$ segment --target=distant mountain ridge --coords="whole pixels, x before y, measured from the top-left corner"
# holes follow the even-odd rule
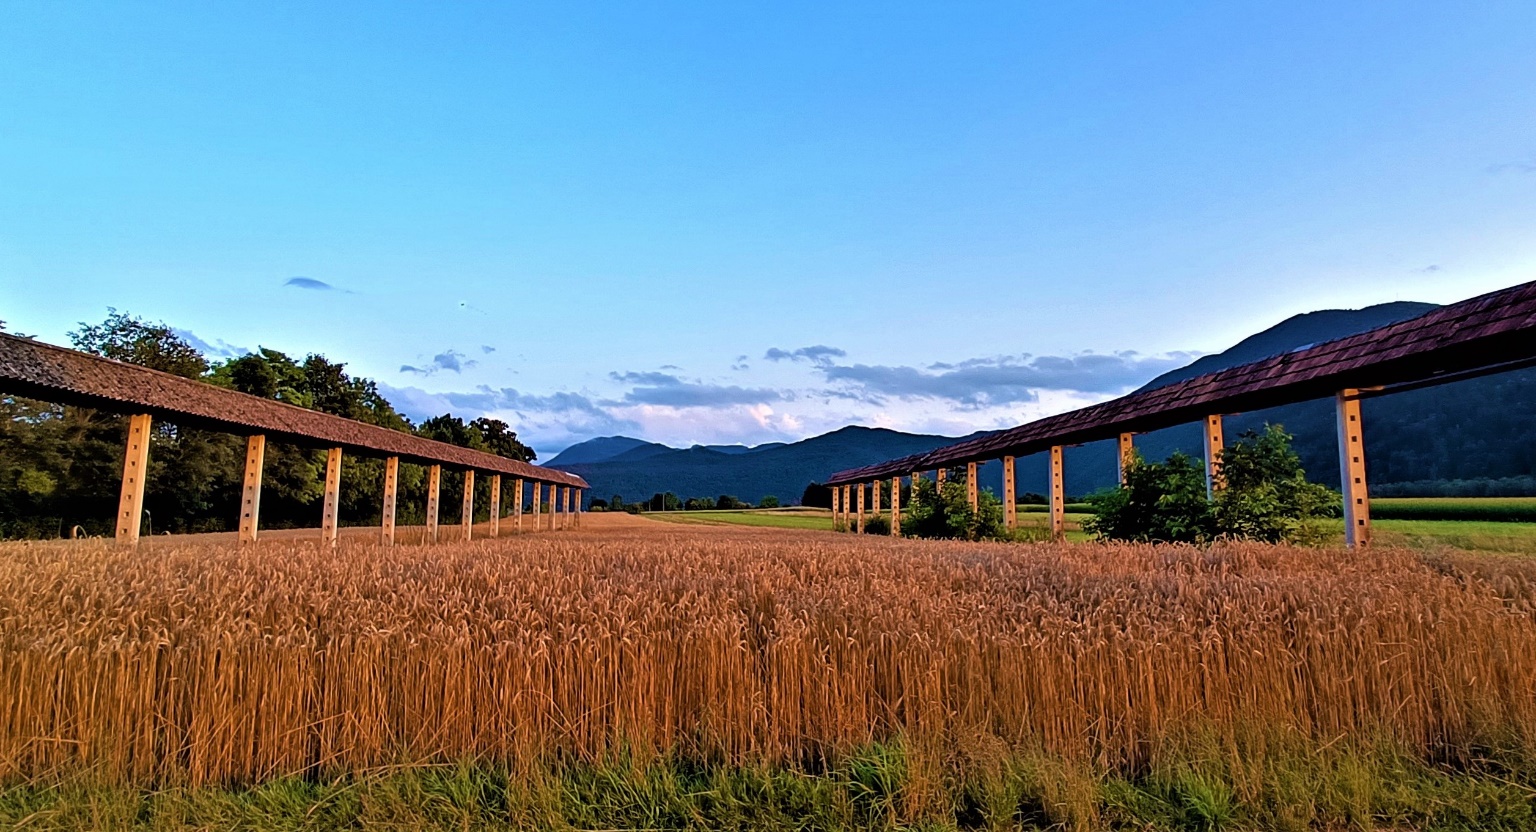
[[[920,435],[853,426],[795,443],[758,446],[697,446],[682,450],[626,437],[607,437],[576,445],[551,460],[550,465],[579,474],[592,484],[591,496],[641,500],[667,490],[684,497],[729,495],[755,502],[770,494],[787,503],[798,500],[807,483],[821,482],[837,471],[922,452],[969,438]],[[1367,466],[1373,483],[1505,477],[1536,474],[1536,370],[1522,370],[1372,399],[1364,407]],[[1293,316],[1232,346],[1155,378],[1139,389],[1145,390],[1416,317],[1437,307],[1432,303],[1394,302],[1353,310],[1324,310]],[[1267,423],[1281,424],[1295,436],[1294,445],[1311,479],[1336,486],[1338,474],[1332,399],[1227,416],[1228,441]],[[1114,485],[1116,449],[1113,440],[1066,448],[1066,490],[1076,496]],[[1199,457],[1203,438],[1197,423],[1137,436],[1137,447],[1148,459],[1160,459],[1177,450]],[[1046,491],[1046,465],[1043,454],[1018,460],[1018,492]],[[1001,465],[983,465],[978,481],[984,486],[1001,491]]]

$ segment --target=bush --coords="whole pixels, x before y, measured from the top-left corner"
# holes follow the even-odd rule
[[[781,504],[778,498],[772,495],[768,495],[761,498],[758,504],[758,508],[779,508]]]
[[[891,530],[890,523],[888,516],[876,514],[865,517],[863,533],[867,534],[882,535],[889,535]]]
[[[1002,504],[990,491],[979,492],[976,512],[971,510],[966,485],[962,475],[945,482],[941,488],[928,479],[919,480],[911,490],[908,510],[903,516],[902,529],[904,535],[922,538],[975,540],[989,539],[998,540],[1011,538],[1004,526]]]
[[[1262,431],[1247,431],[1221,454],[1220,463],[1224,487],[1216,492],[1214,499],[1208,497],[1203,463],[1177,452],[1162,463],[1147,463],[1137,456],[1127,470],[1125,486],[1090,497],[1096,516],[1084,522],[1084,530],[1100,538],[1141,542],[1204,542],[1216,537],[1244,538],[1270,542],[1321,543],[1331,535],[1320,521],[1339,513],[1339,495],[1323,486],[1307,481],[1298,456],[1290,448],[1291,437],[1278,425],[1269,425]]]

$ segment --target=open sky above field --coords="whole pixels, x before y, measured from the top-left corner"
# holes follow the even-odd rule
[[[410,415],[493,413],[511,422],[546,457],[572,441],[618,432],[675,444],[796,439],[853,422],[951,434],[1004,425],[1106,398],[1299,312],[1400,300],[1451,301],[1536,277],[1536,3],[1055,4],[697,4],[386,4],[10,3],[0,10],[0,316],[10,328],[64,344],[68,330],[115,307],[185,329],[217,354],[262,346],[325,354],[374,379]]]

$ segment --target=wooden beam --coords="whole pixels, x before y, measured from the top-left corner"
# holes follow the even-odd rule
[[[501,509],[501,474],[492,474],[489,481],[490,489],[489,497],[490,503],[490,537],[495,538],[499,536],[499,525]]]
[[[136,546],[140,536],[152,421],[150,414],[135,414],[130,417],[126,440],[124,466],[116,528],[116,542],[121,545]]]
[[[856,519],[856,532],[860,534],[864,533],[864,516],[866,497],[866,487],[865,483],[859,483],[856,487],[857,514]]]
[[[324,494],[322,524],[322,540],[334,546],[338,538],[339,516],[339,496],[343,448],[333,447],[328,450],[327,462],[324,486]]]
[[[385,461],[383,500],[381,516],[381,545],[392,546],[395,542],[395,533],[399,477],[399,456],[388,456]]]
[[[1049,502],[1051,531],[1053,538],[1058,541],[1064,540],[1065,534],[1064,466],[1062,446],[1057,445],[1050,448],[1050,489]]]
[[[1134,433],[1125,432],[1120,434],[1118,438],[1118,480],[1121,486],[1125,486],[1127,482],[1126,478],[1128,470],[1135,458],[1134,441]]]
[[[1223,488],[1224,484],[1220,473],[1221,455],[1224,445],[1222,415],[1214,415],[1206,417],[1204,425],[1206,473],[1208,498]]]
[[[248,437],[244,467],[243,484],[238,539],[244,543],[253,543],[258,539],[259,519],[259,507],[264,465],[265,435],[257,434]]]
[[[891,482],[891,493],[890,497],[891,511],[890,534],[894,537],[901,537],[901,529],[900,499],[901,483],[901,476],[894,476]]]
[[[524,491],[525,481],[523,478],[516,478],[514,484],[514,508],[515,530],[519,532],[523,531],[523,522],[525,495]]]
[[[967,496],[970,509],[973,515],[977,512],[979,496],[977,479],[978,471],[978,464],[974,462],[967,463]]]
[[[1015,457],[1006,455],[1003,459],[1003,494],[1005,528],[1011,531],[1017,528],[1016,505],[1016,472]]]
[[[430,465],[428,469],[428,486],[426,510],[426,543],[437,543],[439,514],[441,469],[441,465]]]
[[[1352,548],[1368,547],[1371,541],[1370,511],[1364,458],[1362,414],[1358,390],[1346,389],[1336,395],[1338,443],[1343,501],[1346,545]]]
[[[475,473],[473,469],[468,469],[464,471],[463,482],[463,493],[461,521],[461,536],[464,541],[472,541],[472,530],[474,515],[474,497]]]

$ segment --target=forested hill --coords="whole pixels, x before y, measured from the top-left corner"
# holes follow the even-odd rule
[[[1371,400],[1364,405],[1367,458],[1372,484],[1520,477],[1536,473],[1536,369],[1465,381]],[[940,447],[959,439],[862,428],[846,429],[778,448],[730,456],[700,448],[676,450],[650,444],[616,458],[594,459],[580,445],[572,449],[589,462],[564,466],[564,453],[553,462],[586,478],[599,498],[618,494],[629,500],[641,500],[667,490],[685,497],[727,494],[751,501],[770,494],[786,501],[796,499],[808,483],[823,480],[832,472]],[[1143,390],[1411,318],[1435,308],[1433,304],[1396,302],[1354,310],[1326,310],[1294,316],[1231,347],[1153,379]],[[1333,402],[1325,400],[1228,417],[1228,441],[1247,429],[1278,422],[1295,435],[1295,445],[1311,478],[1335,486],[1338,478]],[[1067,448],[1067,490],[1078,495],[1114,485],[1116,466],[1112,441]],[[1137,443],[1147,457],[1161,459],[1177,449],[1198,456],[1201,452],[1201,428],[1194,423],[1138,437]],[[1019,492],[1046,490],[1046,463],[1042,454],[1019,460]],[[1000,465],[983,466],[982,483],[1001,491]]]

